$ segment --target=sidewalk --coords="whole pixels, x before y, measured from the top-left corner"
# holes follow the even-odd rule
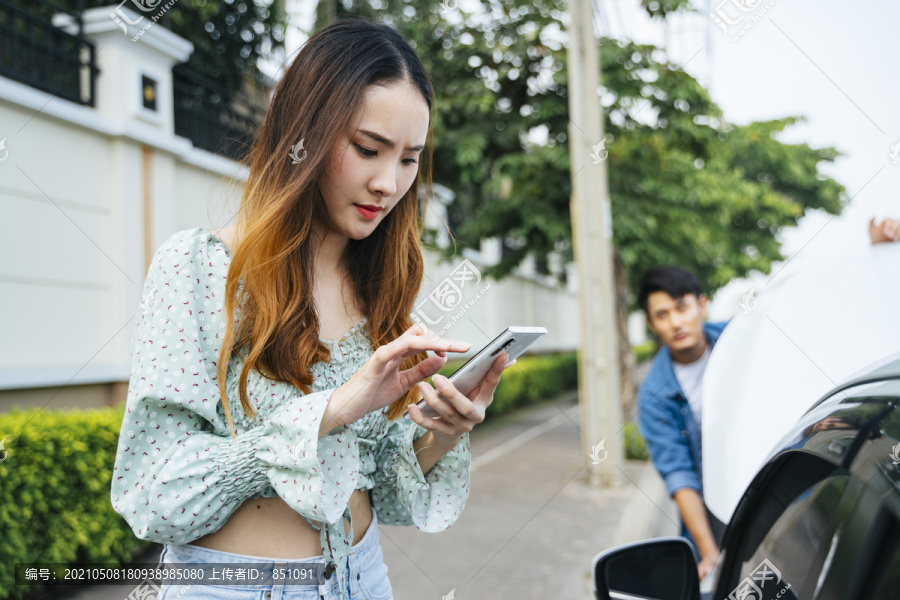
[[[470,433],[473,459],[470,496],[463,512],[451,529],[435,534],[423,533],[414,527],[380,526],[382,546],[396,600],[509,600],[547,599],[587,600],[594,599],[590,569],[594,555],[603,550],[628,541],[677,533],[674,508],[657,473],[649,462],[629,461],[623,465],[623,486],[608,491],[587,486],[576,395],[571,393],[483,424]]]

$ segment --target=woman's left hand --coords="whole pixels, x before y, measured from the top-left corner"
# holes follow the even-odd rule
[[[501,353],[479,385],[467,396],[458,391],[448,379],[436,374],[432,378],[436,385],[437,390],[426,382],[420,382],[418,386],[427,404],[440,415],[440,418],[431,418],[424,416],[416,405],[410,405],[408,409],[411,419],[420,426],[432,433],[436,443],[446,447],[452,447],[468,432],[476,425],[484,421],[486,409],[493,401],[493,395],[503,371],[515,364],[515,360],[506,366],[507,353]],[[450,402],[446,402],[438,396],[438,390]]]

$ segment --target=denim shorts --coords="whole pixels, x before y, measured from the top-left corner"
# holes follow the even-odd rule
[[[156,600],[340,600],[337,579],[334,573],[329,573],[323,584],[240,584],[162,585]],[[388,575],[388,567],[384,562],[376,516],[373,510],[372,521],[363,538],[350,548],[348,570],[346,574],[347,587],[344,596],[347,600],[385,600],[394,598]],[[280,559],[238,554],[210,549],[190,544],[178,545],[166,544],[161,554],[160,563],[255,563],[260,569],[287,568],[296,563],[320,563],[329,564],[329,558],[322,555],[301,559]]]

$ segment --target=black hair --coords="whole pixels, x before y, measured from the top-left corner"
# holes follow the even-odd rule
[[[698,297],[703,293],[701,285],[697,277],[691,272],[680,267],[667,265],[650,269],[642,276],[639,286],[638,303],[641,309],[646,313],[648,312],[648,299],[651,294],[660,291],[666,292],[675,300],[688,294],[692,294]]]

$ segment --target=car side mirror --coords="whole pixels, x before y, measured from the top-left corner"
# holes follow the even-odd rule
[[[593,575],[596,598],[600,600],[700,600],[698,571],[692,548],[684,538],[670,537],[638,542],[617,547],[598,554],[593,561]]]

